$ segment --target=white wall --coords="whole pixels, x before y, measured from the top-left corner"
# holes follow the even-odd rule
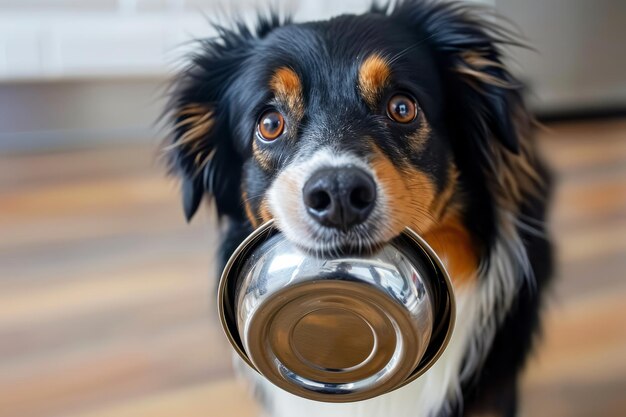
[[[0,0],[0,150],[12,150],[118,141],[157,141],[161,133],[152,127],[162,106],[162,87],[175,65],[189,49],[188,39],[212,34],[206,18],[224,21],[238,9],[249,16],[255,12],[258,4],[280,4],[280,10],[295,11],[296,20],[319,19],[346,12],[362,12],[372,0],[236,0]],[[516,22],[539,52],[514,50],[518,73],[533,87],[532,106],[541,110],[587,107],[626,106],[626,56],[623,43],[626,38],[626,0],[496,0],[498,11]]]
[[[257,10],[267,9],[272,4],[279,4],[281,9],[295,15],[296,20],[310,20],[326,18],[341,13],[358,13],[366,10],[372,0],[145,0],[0,0],[0,82],[124,77],[133,76],[165,76],[171,66],[184,51],[186,42],[194,38],[210,36],[213,32],[205,20],[227,21],[234,12],[250,19]],[[481,0],[489,4],[493,0]]]
[[[257,0],[238,0],[234,2],[211,0],[0,0],[0,81],[62,80],[69,79],[153,76],[164,76],[185,48],[184,44],[192,38],[211,36],[213,32],[207,22],[207,18],[224,21],[236,11],[245,17],[251,17],[257,9],[264,9],[272,2]],[[324,18],[340,12],[360,12],[368,7],[370,0],[333,1],[329,0],[306,1],[284,0],[279,2],[282,10],[296,10],[298,16],[308,19]]]
[[[626,108],[626,0],[496,0],[497,9],[501,14],[510,18],[518,25],[536,51],[513,49],[513,58],[517,63],[516,68],[521,77],[529,83],[532,90],[531,102],[535,109],[549,111],[617,107]]]
[[[280,1],[242,0],[231,2],[224,0],[0,0],[0,150],[26,150],[122,141],[158,141],[162,134],[153,125],[163,106],[163,88],[169,75],[189,49],[189,39],[209,36],[213,33],[206,18],[224,22],[235,13],[244,17],[254,15],[258,4],[280,3],[281,10],[296,11],[295,18],[319,19],[343,12],[361,12],[368,7],[370,0],[335,1],[331,0],[307,1],[284,0]]]

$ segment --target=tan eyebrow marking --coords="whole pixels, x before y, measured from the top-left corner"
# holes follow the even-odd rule
[[[286,103],[289,107],[297,119],[301,119],[304,113],[304,104],[301,81],[297,74],[291,69],[287,67],[281,67],[275,71],[270,81],[270,87],[278,99]]]
[[[365,59],[359,70],[359,90],[363,98],[370,107],[375,107],[377,103],[380,94],[384,88],[388,85],[391,74],[391,70],[387,60],[378,54],[372,54]]]

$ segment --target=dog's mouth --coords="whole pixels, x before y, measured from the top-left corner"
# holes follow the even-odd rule
[[[344,230],[323,226],[310,221],[308,218],[297,219],[296,223],[280,217],[275,218],[276,226],[294,246],[307,253],[322,258],[333,258],[349,256],[367,256],[376,252],[398,235],[402,231],[393,231],[383,222],[378,223],[375,215],[366,222]]]
[[[300,240],[293,242],[297,247],[306,252],[313,254],[318,257],[331,258],[349,256],[367,256],[377,251],[391,239],[382,239],[376,231],[372,230],[365,226],[358,226],[347,231],[341,231],[325,228],[319,228],[312,234],[311,239],[307,242]]]
[[[402,231],[404,222],[396,218],[391,199],[380,178],[368,162],[349,154],[334,153],[327,149],[315,153],[311,158],[298,161],[283,170],[270,187],[267,200],[269,212],[274,219],[278,228],[290,242],[300,249],[320,257],[334,257],[352,255],[367,255],[379,249]]]

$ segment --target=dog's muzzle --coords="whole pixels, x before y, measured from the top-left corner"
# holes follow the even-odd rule
[[[417,235],[409,229],[371,255],[323,259],[304,253],[295,247],[269,222],[259,228],[241,244],[229,261],[221,277],[218,294],[218,305],[223,327],[232,345],[245,362],[273,383],[291,393],[314,400],[330,402],[344,402],[364,400],[394,390],[423,374],[439,357],[445,349],[454,325],[455,307],[451,282],[441,262],[429,246]]]

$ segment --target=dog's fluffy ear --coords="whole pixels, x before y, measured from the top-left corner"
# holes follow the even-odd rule
[[[171,127],[170,134],[165,147],[171,172],[181,179],[184,212],[188,222],[193,217],[205,196],[214,199],[219,217],[243,218],[240,189],[243,161],[234,144],[233,131],[230,125],[226,92],[235,79],[255,43],[274,29],[289,20],[281,21],[276,14],[271,14],[269,19],[260,16],[256,32],[252,31],[242,24],[235,25],[236,29],[229,29],[219,26],[214,27],[218,33],[217,37],[198,41],[198,49],[190,58],[189,65],[174,79],[166,112],[166,116]]]
[[[474,139],[483,141],[487,138],[495,138],[507,149],[515,154],[519,152],[520,141],[517,123],[520,117],[527,119],[520,93],[521,85],[508,71],[502,62],[500,48],[504,45],[520,45],[511,32],[497,23],[495,15],[487,8],[459,2],[436,2],[428,0],[404,0],[391,13],[392,17],[402,20],[418,30],[420,39],[431,46],[445,76],[444,81],[448,90],[448,99],[464,101],[456,104],[466,134],[469,133]]]

